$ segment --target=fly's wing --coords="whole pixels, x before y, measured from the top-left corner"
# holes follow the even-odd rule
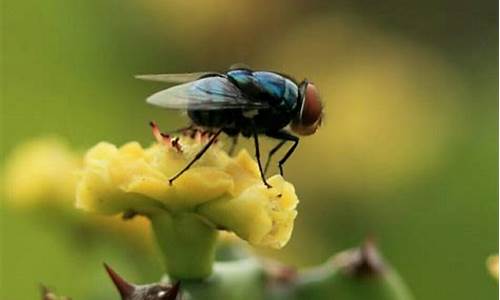
[[[197,72],[195,73],[189,73],[167,74],[154,74],[136,75],[135,78],[143,80],[152,81],[164,82],[177,84],[189,82],[197,80],[202,77],[208,75],[219,74],[215,72]]]
[[[243,63],[234,63],[236,64],[232,64],[229,68],[229,70],[233,70],[242,69],[250,70],[251,68],[247,65]]]
[[[205,110],[238,109],[260,109],[270,107],[266,103],[254,101],[245,97],[239,88],[232,83],[225,77],[217,76],[213,76],[186,83],[169,88],[156,93],[147,98],[148,103],[165,108],[174,109]]]

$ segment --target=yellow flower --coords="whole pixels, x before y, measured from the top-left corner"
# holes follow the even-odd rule
[[[219,229],[233,232],[241,238],[253,245],[281,248],[288,242],[292,232],[298,200],[293,186],[278,175],[268,178],[272,188],[267,189],[261,180],[256,162],[252,159],[245,149],[233,158],[221,149],[219,142],[213,145],[197,163],[169,186],[168,180],[190,161],[207,141],[207,137],[198,132],[194,137],[184,136],[174,140],[166,138],[145,149],[135,142],[131,142],[119,148],[111,144],[103,142],[90,149],[84,159],[84,165],[78,185],[76,206],[83,210],[105,214],[134,213],[145,215],[151,219],[161,248],[172,255],[182,256],[178,251],[192,251],[192,246],[200,247],[195,240],[203,236],[209,249],[205,254],[192,253],[191,257],[205,255],[210,260],[217,235],[212,233]],[[201,269],[196,263],[190,267],[174,265],[180,261],[166,256],[168,270],[176,277],[205,277],[211,272],[211,261]],[[196,235],[206,230],[204,234]]]
[[[487,262],[487,266],[488,270],[493,277],[498,280],[499,276],[499,256],[497,255],[492,255],[488,257]]]
[[[82,166],[83,159],[82,155],[74,151],[61,139],[54,136],[38,138],[28,141],[14,148],[6,161],[5,168],[2,173],[3,197],[9,207],[26,210],[49,206],[63,213],[74,209],[75,191],[78,179],[78,173]],[[150,229],[149,221],[144,218],[136,218],[124,223],[120,217],[111,218],[97,215],[84,221],[98,228],[103,228],[131,239],[147,236]],[[151,241],[143,238],[141,242],[146,248],[150,248]]]
[[[33,140],[25,143],[15,148],[7,161],[3,175],[4,179],[4,190],[8,204],[14,207],[26,208],[39,204],[43,201],[58,205],[70,206],[71,199],[74,199],[74,191],[77,179],[76,173],[81,164],[81,157],[71,151],[66,145],[56,138],[52,137],[47,137]]]
[[[132,142],[118,148],[108,143],[99,143],[88,152],[84,160],[84,167],[77,189],[77,207],[89,211],[107,214],[114,214],[132,212],[148,215],[166,211],[173,213],[193,212],[205,217],[217,227],[233,231],[239,236],[253,244],[280,248],[284,246],[290,237],[295,217],[297,213],[295,209],[298,201],[293,186],[289,183],[285,182],[281,176],[274,176],[268,180],[274,188],[268,189],[262,184],[256,163],[252,160],[247,151],[243,150],[233,159],[216,146],[209,150],[199,162],[175,181],[171,187],[168,183],[168,179],[184,166],[203,145],[197,142],[192,142],[190,138],[182,138],[182,152],[163,144],[156,144],[144,150],[138,143]]]

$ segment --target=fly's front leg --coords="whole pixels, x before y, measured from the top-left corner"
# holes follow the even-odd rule
[[[280,144],[279,144],[274,148],[270,151],[269,156],[270,158],[286,141],[290,141],[294,143],[293,144],[284,156],[284,157],[279,160],[278,165],[280,171],[280,175],[284,177],[283,166],[288,159],[293,153],[298,145],[299,141],[298,137],[293,135],[286,131],[282,130],[275,132],[270,132],[266,133],[266,136],[277,139],[281,140]]]
[[[273,148],[272,148],[268,154],[268,156],[265,164],[264,173],[267,174],[267,171],[269,167],[271,160],[272,156],[288,141],[286,140],[282,140]]]

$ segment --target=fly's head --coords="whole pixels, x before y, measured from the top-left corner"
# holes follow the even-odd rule
[[[301,107],[297,114],[290,124],[292,130],[299,135],[310,135],[316,132],[321,124],[323,115],[323,107],[318,90],[314,84],[305,80],[299,85],[299,98]]]

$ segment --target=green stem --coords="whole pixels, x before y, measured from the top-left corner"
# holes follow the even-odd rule
[[[335,269],[330,265],[330,271],[320,274],[302,274],[299,282],[293,293],[296,299],[349,299],[395,300],[412,300],[413,297],[399,275],[393,269],[386,269],[382,274],[361,276],[346,273],[340,269]],[[323,267],[321,272],[326,269]]]
[[[215,250],[217,235],[217,231],[214,226],[198,215],[191,213],[185,213],[174,215],[167,213],[160,213],[150,217],[152,225],[158,244],[163,256],[167,271],[171,278],[180,279],[201,279],[209,276],[212,272],[212,267],[215,255]]]
[[[214,273],[204,281],[196,281],[190,280],[186,281],[182,281],[182,289],[189,295],[190,299],[202,299],[206,300],[215,299],[241,300],[250,299],[263,299],[264,287],[264,279],[263,270],[257,260],[253,258],[241,259],[235,261],[221,262],[216,263],[214,269]]]
[[[323,264],[305,271],[297,272],[292,268],[271,260],[260,260],[251,255],[247,256],[238,251],[229,251],[225,259],[235,259],[215,263],[213,273],[205,278],[192,276],[204,262],[210,272],[212,256],[206,256],[211,251],[200,253],[209,260],[198,261],[197,253],[188,249],[173,251],[172,247],[163,245],[171,276],[165,276],[160,282],[146,285],[136,285],[127,283],[112,271],[108,271],[119,290],[127,292],[135,297],[126,297],[122,299],[158,299],[158,291],[169,291],[168,283],[173,284],[182,279],[180,285],[182,299],[203,300],[221,299],[234,300],[242,300],[246,299],[261,300],[341,299],[346,300],[368,299],[373,300],[413,300],[412,296],[402,279],[389,265],[385,264],[372,243],[367,243],[361,247],[341,252]],[[162,242],[180,242],[181,247],[191,246],[192,242],[203,236],[204,229],[212,232],[213,228],[195,215],[190,214],[172,217],[168,214],[153,218],[154,229],[162,237],[169,237]],[[184,240],[185,234],[191,235],[187,244]],[[174,256],[179,260],[172,261],[170,256]],[[178,276],[182,273],[188,275]]]
[[[295,288],[290,291],[297,299],[351,299],[394,300],[412,300],[413,297],[406,285],[397,272],[387,264],[383,260],[374,246],[369,242],[359,248],[349,250],[339,253],[322,265],[300,273],[295,284]]]

